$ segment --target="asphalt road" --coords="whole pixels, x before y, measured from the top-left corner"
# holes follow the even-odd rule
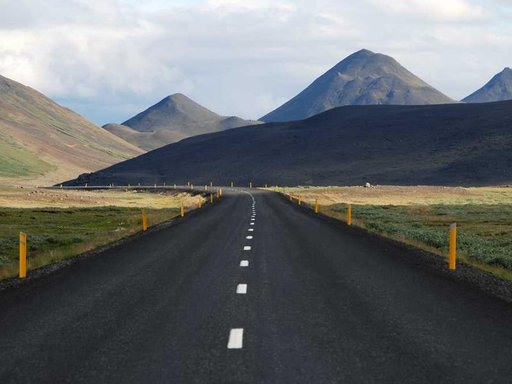
[[[376,241],[325,221],[294,207],[276,194],[253,190],[249,192],[226,193],[218,204],[165,228],[145,235],[18,288],[0,292],[0,383],[449,383],[510,383],[512,379],[512,306],[465,284],[461,284],[419,266],[399,248]],[[256,216],[251,222],[254,196]]]

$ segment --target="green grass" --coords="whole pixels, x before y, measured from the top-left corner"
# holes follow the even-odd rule
[[[15,143],[10,139],[0,134],[0,177],[16,177],[37,176],[56,169],[56,167],[42,160],[36,155],[25,149],[21,146]]]
[[[91,250],[139,231],[141,226],[141,210],[136,208],[104,207],[100,208],[32,209],[0,208],[0,279],[15,276],[18,272],[18,238],[20,230],[28,235],[27,242],[28,252],[27,261],[29,270],[81,253]],[[170,209],[146,210],[150,226],[164,221],[174,217],[178,214],[178,209]]]
[[[496,205],[442,205],[396,206],[352,205],[354,224],[385,235],[392,238],[435,251],[440,254],[446,255],[448,251],[448,228],[451,223],[456,222],[458,227],[458,254],[462,259],[480,266],[488,266],[512,271],[512,204],[498,204]],[[335,204],[320,208],[325,214],[344,220],[346,216],[346,206],[342,204]]]

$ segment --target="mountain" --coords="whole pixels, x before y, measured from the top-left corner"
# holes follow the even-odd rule
[[[83,175],[69,184],[147,183],[185,183],[189,180],[198,186],[212,181],[219,185],[228,185],[232,180],[238,185],[247,186],[250,180],[256,185],[357,185],[367,182],[378,184],[485,185],[512,183],[512,101],[495,103],[469,104],[464,103],[420,106],[394,106],[384,105],[339,107],[302,121],[266,124],[257,128],[245,127],[189,138],[153,151],[92,174]]]
[[[463,102],[472,103],[492,102],[497,101],[512,100],[512,69],[507,67],[501,72],[497,74],[486,84],[478,90],[462,100]]]
[[[205,108],[182,94],[178,93],[167,97],[159,102],[120,125],[116,124],[108,124],[104,126],[106,130],[145,150],[152,150],[188,137],[211,132],[216,132],[237,127],[258,124],[258,121],[245,120],[235,116],[227,117],[221,116]]]
[[[417,105],[455,103],[454,101],[429,85],[400,65],[396,60],[389,56],[363,49],[347,57],[317,79],[303,91],[275,110],[264,116],[260,120],[266,122],[276,122],[300,120],[339,106],[352,105],[390,104],[397,105]]]
[[[32,89],[0,75],[0,183],[29,183],[50,185],[85,172],[91,172],[143,153],[140,149],[111,134],[70,110],[59,105],[47,97]]]

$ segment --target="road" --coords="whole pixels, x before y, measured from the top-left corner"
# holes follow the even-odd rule
[[[512,379],[512,306],[467,285],[459,283],[417,265],[404,250],[332,224],[292,205],[277,194],[255,190],[225,193],[221,201],[166,228],[156,230],[18,288],[0,292],[0,383],[479,383],[509,383]]]

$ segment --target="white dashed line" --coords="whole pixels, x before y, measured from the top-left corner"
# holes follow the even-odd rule
[[[240,263],[240,267],[248,267],[249,265],[249,261],[247,260],[242,260]]]
[[[248,230],[249,232],[253,232],[255,230],[253,228],[249,228]]]
[[[253,236],[246,236],[246,239],[253,239]]]
[[[250,225],[254,225],[256,223],[252,222],[251,221]]]
[[[238,284],[236,289],[236,293],[239,294],[246,294],[247,292],[247,284]]]
[[[251,250],[251,246],[244,246],[243,250],[246,251]]]
[[[243,345],[243,333],[244,329],[242,328],[234,328],[230,330],[230,333],[227,348],[230,349],[242,349]]]

